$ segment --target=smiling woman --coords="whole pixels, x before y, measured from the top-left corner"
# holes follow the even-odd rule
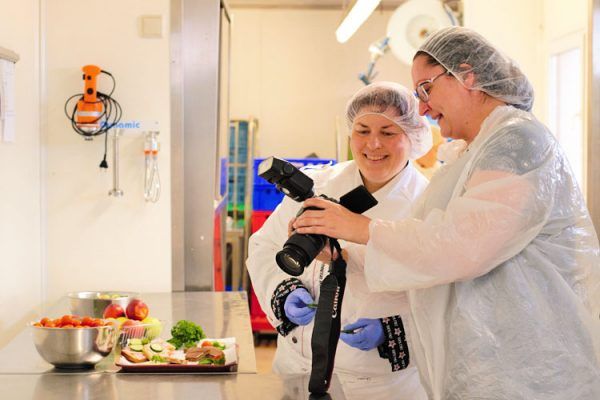
[[[416,107],[412,106],[412,96],[408,90],[401,85],[391,82],[378,82],[365,87],[357,92],[349,102],[347,106],[347,123],[351,131],[350,146],[354,158],[359,168],[364,184],[371,193],[382,187],[401,171],[406,166],[409,159],[417,159],[428,151],[432,144],[432,136],[426,120],[418,116]]]
[[[306,172],[313,179],[315,193],[323,193],[336,198],[363,183],[379,203],[364,213],[371,218],[382,217],[394,219],[405,217],[416,199],[425,189],[427,181],[408,160],[418,158],[429,150],[432,140],[428,124],[418,113],[416,100],[409,90],[393,82],[378,82],[360,89],[347,104],[347,124],[351,131],[350,145],[355,160]],[[334,371],[341,380],[346,397],[350,399],[375,398],[390,398],[402,400],[421,400],[426,398],[411,357],[412,343],[406,333],[409,310],[405,293],[389,295],[370,292],[366,286],[363,265],[364,246],[343,243],[344,258],[347,262],[346,287],[340,314],[343,331],[337,348]],[[305,373],[311,370],[311,341],[316,310],[311,306],[320,301],[320,283],[330,274],[331,254],[325,249],[295,278],[282,272],[275,262],[275,256],[288,237],[288,225],[302,206],[286,197],[257,233],[250,238],[247,266],[257,298],[270,321],[279,333],[273,368],[275,372],[289,374]]]
[[[365,186],[370,192],[374,192],[387,183],[407,165],[411,145],[404,131],[385,114],[379,114],[368,112],[359,116],[354,122],[351,136],[350,145],[354,158],[359,167]]]

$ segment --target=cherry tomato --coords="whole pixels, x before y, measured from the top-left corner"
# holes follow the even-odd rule
[[[68,325],[72,325],[72,316],[70,315],[63,315],[60,320],[62,326]]]

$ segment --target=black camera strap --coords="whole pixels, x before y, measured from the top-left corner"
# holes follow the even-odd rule
[[[315,318],[311,342],[312,354],[312,368],[309,383],[309,392],[319,395],[326,393],[331,381],[337,345],[340,336],[342,303],[346,282],[346,263],[342,256],[341,248],[337,240],[329,238],[332,256],[337,249],[338,258],[332,261],[330,272],[320,285],[320,293]]]

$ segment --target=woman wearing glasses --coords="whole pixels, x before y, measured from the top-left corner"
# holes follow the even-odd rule
[[[600,399],[599,351],[600,347],[600,269],[598,237],[567,159],[551,133],[530,112],[534,98],[531,85],[520,69],[479,34],[459,26],[440,30],[429,37],[414,57],[412,72],[420,113],[438,120],[442,135],[453,140],[454,157],[435,174],[409,219],[392,222],[355,215],[338,205],[319,199],[309,199],[303,204],[324,209],[306,212],[292,224],[299,233],[319,233],[366,245],[365,276],[371,291],[408,290],[412,321],[413,353],[430,399]]]

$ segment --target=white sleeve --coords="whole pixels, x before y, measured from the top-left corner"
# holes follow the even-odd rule
[[[462,280],[472,279],[486,273],[523,250],[538,234],[547,220],[553,201],[554,189],[559,182],[548,176],[546,166],[551,162],[553,147],[548,145],[522,149],[528,156],[508,151],[499,143],[482,153],[480,165],[475,166],[465,186],[465,191],[461,196],[451,199],[445,211],[434,209],[427,214],[424,220],[410,219],[394,222],[373,219],[370,224],[370,239],[367,246],[365,273],[369,287],[375,291],[419,289]],[[516,159],[507,160],[507,153]]]
[[[365,260],[366,246],[344,241],[340,241],[340,244],[343,250],[345,250],[347,255],[345,260],[347,264],[347,272],[351,273],[355,272],[360,274],[364,273],[364,264]]]
[[[366,246],[352,243],[345,242],[343,248],[347,253],[347,283],[346,292],[351,294],[355,299],[356,316],[367,318],[382,318],[400,315],[403,320],[407,320],[408,306],[407,300],[405,292],[391,291],[372,291],[366,284],[364,271]]]
[[[283,281],[291,277],[280,269],[275,260],[275,255],[283,246],[288,237],[287,227],[290,220],[294,217],[302,205],[286,197],[283,201],[269,217],[261,228],[250,237],[248,248],[248,257],[246,264],[252,283],[253,289],[262,308],[272,325],[276,327],[279,323],[271,308],[271,298],[277,286]]]

